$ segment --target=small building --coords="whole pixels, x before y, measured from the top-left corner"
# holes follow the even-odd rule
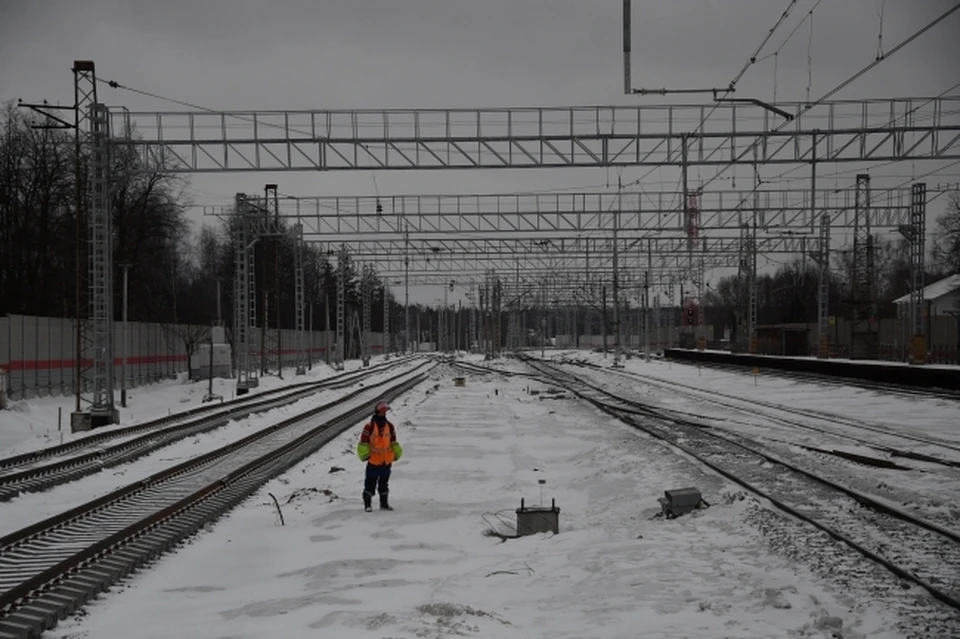
[[[942,279],[927,286],[923,290],[923,297],[925,304],[924,315],[928,317],[945,316],[951,315],[950,310],[954,313],[960,311],[960,273]],[[905,318],[909,316],[910,293],[894,300],[897,306],[899,317]]]
[[[213,367],[213,377],[228,379],[232,377],[232,353],[230,344],[226,342],[225,330],[223,326],[213,326],[211,330],[211,341],[200,342],[190,359],[190,379],[195,381],[207,379],[211,376],[211,358]]]

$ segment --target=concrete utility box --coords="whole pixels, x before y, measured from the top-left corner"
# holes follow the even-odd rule
[[[522,499],[521,506],[516,510],[517,518],[517,536],[525,536],[545,532],[559,533],[559,515],[560,509],[556,507],[555,501],[551,501],[551,507],[538,506],[532,507],[526,507]]]
[[[689,513],[698,508],[703,500],[700,491],[693,487],[677,489],[666,490],[663,497],[658,499],[662,507],[664,513],[669,517],[675,517]]]
[[[190,359],[190,380],[197,380],[208,379],[210,375],[210,343],[200,343]],[[231,353],[230,344],[214,342],[213,347],[213,376],[219,378],[232,378]]]

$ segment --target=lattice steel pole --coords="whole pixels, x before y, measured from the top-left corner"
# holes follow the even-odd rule
[[[644,340],[644,353],[645,357],[649,362],[650,356],[650,343],[649,308],[650,272],[649,270],[644,273],[644,280],[642,306],[642,321]]]
[[[757,246],[757,226],[755,221],[748,245],[748,261],[749,259],[747,288],[748,304],[748,318],[747,325],[748,353],[753,354],[758,354],[757,325],[758,321],[757,316],[758,307],[757,302],[757,259],[758,255]]]
[[[112,234],[110,166],[109,125],[108,111],[105,105],[95,103],[90,106],[91,112],[90,122],[92,134],[89,229],[90,241],[91,314],[94,370],[90,415],[92,427],[118,423],[119,415],[114,403],[114,368]]]
[[[925,239],[926,183],[918,183],[913,185],[910,215],[910,229],[912,237],[910,242],[911,268],[911,282],[912,286],[910,301],[911,327],[911,363],[919,365],[925,364],[927,357],[924,324],[924,287],[925,275],[924,271]]]
[[[345,363],[345,301],[348,253],[345,244],[341,244],[340,250],[338,256],[337,289],[336,340],[337,338],[336,359],[337,370],[343,370]]]
[[[296,224],[292,230],[294,255],[295,305],[295,332],[296,352],[295,375],[304,375],[306,371],[305,340],[306,328],[305,323],[305,278],[303,258],[303,228],[301,224]]]
[[[744,222],[741,226],[740,241],[740,248],[738,264],[737,289],[737,334],[735,342],[735,350],[741,352],[747,352],[749,347],[749,317],[750,313],[749,308],[750,254],[751,250],[750,243],[750,225]]]
[[[389,287],[384,278],[384,285],[382,289],[383,317],[383,347],[384,361],[390,360],[391,348],[390,310],[389,297]]]
[[[851,327],[850,358],[870,358],[874,355],[873,348],[875,343],[873,330],[874,310],[873,279],[874,281],[873,246],[870,222],[870,176],[866,174],[858,174],[856,178],[856,202],[855,206],[852,292],[853,314]],[[866,331],[861,327],[865,321]]]
[[[474,344],[480,345],[477,339],[476,303],[475,292],[475,283],[471,282],[470,288],[469,299],[471,305],[469,315],[469,328],[470,334],[468,348],[469,352],[476,352],[474,349]]]
[[[697,307],[697,350],[704,350],[706,341],[704,321],[704,306],[703,302],[705,297],[705,261],[702,255],[698,260],[696,266]]]
[[[370,363],[370,348],[372,304],[372,266],[368,263],[364,263],[362,267],[362,329],[363,333],[362,342],[362,366],[367,367]]]
[[[410,309],[409,286],[410,282],[409,267],[409,227],[404,219],[405,228],[404,235],[404,259],[405,281],[405,301],[404,305],[405,323],[405,351],[409,353],[413,352],[412,347],[410,329]]]
[[[493,330],[494,341],[493,345],[495,357],[499,357],[501,353],[501,324],[502,302],[502,285],[500,279],[494,276],[493,287],[493,302],[492,306],[493,314]]]
[[[660,295],[656,294],[653,301],[654,315],[655,336],[656,350],[660,352],[662,343],[661,338],[661,314]]]
[[[253,249],[256,239],[250,231],[250,218],[249,203],[245,195],[237,194],[235,198],[235,213],[236,218],[234,246],[236,270],[234,284],[234,324],[237,371],[237,395],[246,394],[250,388],[258,387],[257,366],[255,359],[256,338],[254,253]]]
[[[88,304],[90,281],[84,287],[84,272],[90,277],[89,257],[84,249],[88,246],[85,236],[89,231],[85,228],[89,215],[89,177],[86,172],[89,168],[93,144],[92,106],[97,103],[97,85],[94,62],[90,61],[75,61],[73,69],[74,77],[75,152],[76,260],[75,266],[76,306],[74,370],[75,398],[75,411],[71,418],[72,431],[89,429],[91,425],[90,413],[82,412],[85,406],[93,403],[92,392],[94,384],[89,371],[82,363],[93,359],[90,349],[90,337],[87,323],[93,319]],[[85,257],[88,262],[86,270],[83,264]],[[83,321],[86,306],[87,322]]]
[[[613,218],[613,260],[612,264],[613,270],[612,278],[613,300],[613,318],[614,356],[612,367],[617,368],[622,367],[620,361],[621,357],[622,339],[620,315],[619,267],[618,234],[619,230],[622,196],[622,188],[618,188],[617,209],[614,213]]]
[[[829,358],[829,295],[830,273],[830,216],[826,212],[821,215],[820,236],[819,240],[820,246],[818,261],[819,265],[818,312],[818,347],[817,356],[822,359]]]

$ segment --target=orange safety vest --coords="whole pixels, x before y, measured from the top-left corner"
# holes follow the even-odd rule
[[[392,446],[392,425],[387,421],[381,429],[375,423],[371,423],[371,431],[369,437],[370,454],[369,463],[377,466],[381,465],[392,464],[396,458]]]

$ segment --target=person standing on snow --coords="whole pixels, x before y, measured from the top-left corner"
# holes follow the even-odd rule
[[[371,501],[374,493],[379,492],[381,510],[393,510],[388,501],[389,483],[392,463],[402,457],[402,447],[397,441],[395,427],[385,416],[390,407],[383,401],[376,404],[374,414],[363,430],[357,448],[357,454],[361,461],[367,462],[363,495],[364,506],[367,513],[372,511]]]

